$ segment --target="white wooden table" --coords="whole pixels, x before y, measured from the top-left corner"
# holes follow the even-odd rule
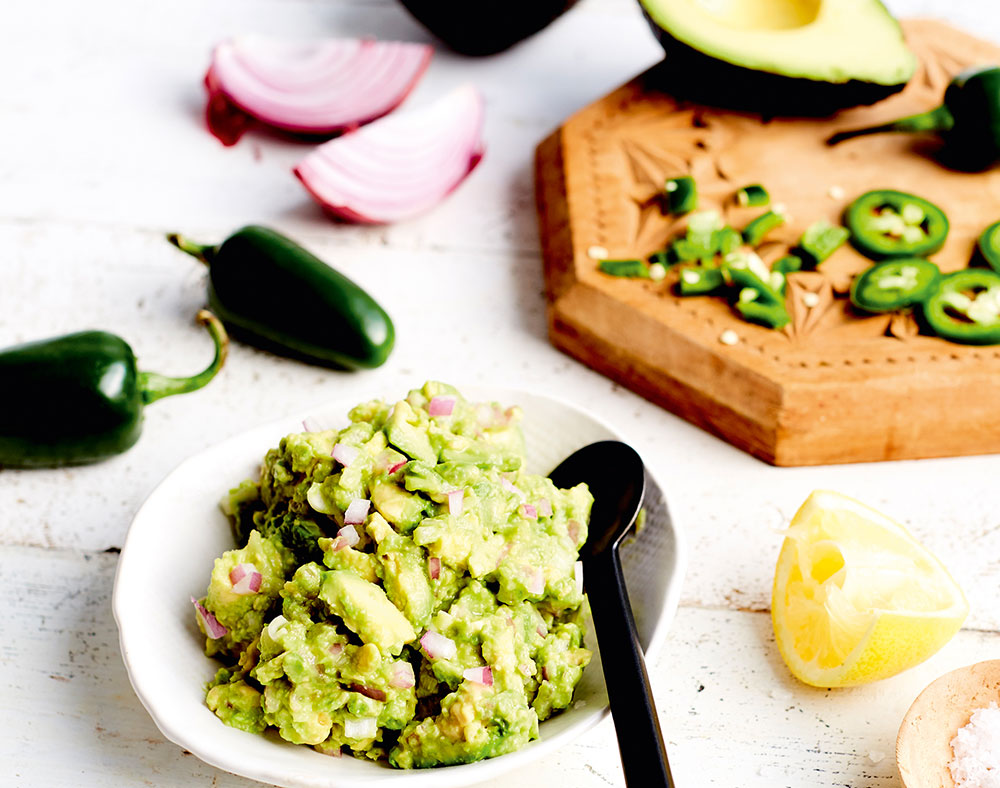
[[[892,755],[896,729],[909,703],[930,680],[954,667],[1000,654],[1000,512],[996,505],[1000,456],[792,470],[771,468],[679,420],[558,353],[547,344],[532,179],[533,148],[563,118],[652,64],[661,53],[630,0],[587,0],[544,32],[499,57],[470,61],[440,50],[411,102],[417,104],[464,80],[475,82],[488,99],[487,157],[454,198],[423,219],[387,228],[338,227],[324,219],[289,171],[306,147],[252,133],[227,150],[203,129],[201,80],[212,43],[240,30],[427,40],[427,34],[392,0],[174,0],[162,2],[48,0],[0,5],[0,271],[0,346],[91,327],[105,328],[130,339],[145,368],[182,375],[209,358],[207,338],[190,320],[204,298],[203,270],[162,240],[168,230],[213,242],[251,220],[268,223],[293,235],[375,294],[396,320],[398,347],[384,368],[355,374],[328,372],[235,345],[223,374],[202,392],[163,401],[149,410],[142,440],[130,452],[100,465],[70,470],[0,473],[0,605],[0,784],[15,786],[251,786],[251,782],[211,769],[163,738],[132,693],[119,654],[109,600],[117,556],[133,512],[158,481],[184,457],[251,426],[334,397],[364,398],[374,391],[404,391],[428,378],[527,387],[571,398],[619,427],[668,483],[669,505],[692,548],[682,602],[665,647],[649,667],[678,786],[899,786]],[[767,610],[780,530],[810,490],[833,488],[877,506],[909,526],[960,577],[973,608],[964,630],[937,656],[903,675],[863,688],[828,692],[807,688],[790,677],[774,647]],[[623,785],[609,720],[551,758],[491,786]],[[991,0],[894,0],[897,14],[938,14],[1000,42],[1000,12]]]

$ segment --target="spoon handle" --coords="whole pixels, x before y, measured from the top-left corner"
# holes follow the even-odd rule
[[[590,605],[601,656],[626,784],[646,788],[674,788],[661,730],[637,633],[617,549],[609,549],[585,562],[585,575]]]

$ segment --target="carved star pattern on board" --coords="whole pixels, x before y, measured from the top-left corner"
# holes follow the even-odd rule
[[[631,179],[626,190],[630,247],[643,255],[663,248],[669,238],[675,235],[687,220],[664,213],[661,199],[667,178],[688,174],[695,178],[699,194],[699,210],[715,209],[722,211],[733,188],[719,166],[713,151],[718,141],[711,125],[703,122],[695,126],[678,126],[675,117],[669,123],[645,124],[635,133],[620,138],[619,148],[624,156]],[[675,146],[680,150],[696,150],[691,156],[685,156],[670,149]]]

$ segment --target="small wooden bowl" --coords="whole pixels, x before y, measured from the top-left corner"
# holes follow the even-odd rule
[[[955,788],[948,766],[954,756],[950,743],[958,730],[969,722],[972,712],[980,708],[988,707],[991,702],[1000,702],[1000,659],[981,662],[952,671],[939,678],[926,687],[912,704],[904,718],[897,737],[896,750],[897,766],[905,788]]]

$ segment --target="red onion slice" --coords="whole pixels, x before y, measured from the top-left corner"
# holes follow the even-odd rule
[[[447,494],[449,513],[454,516],[459,516],[462,514],[464,507],[464,491],[460,489],[456,489],[448,492]]]
[[[434,631],[429,630],[420,638],[420,643],[431,659],[451,659],[455,657],[457,653],[457,647],[454,641]]]
[[[229,574],[229,578],[232,585],[232,591],[238,595],[247,595],[257,593],[260,589],[262,581],[262,575],[252,563],[242,563],[235,566]]]
[[[453,412],[457,397],[448,395],[437,396],[432,397],[428,405],[428,414],[431,416],[450,416]]]
[[[407,689],[415,686],[415,677],[413,668],[411,664],[404,661],[395,663],[393,670],[393,674],[389,681],[389,685],[395,688],[402,689]]]
[[[366,499],[355,499],[349,505],[344,515],[344,523],[347,525],[354,525],[363,524],[369,513],[371,502]]]
[[[463,679],[486,686],[493,686],[493,678],[491,668],[488,666],[478,668],[471,668],[463,671]]]
[[[390,112],[402,102],[423,75],[434,51],[430,45],[367,39],[323,39],[315,41],[290,41],[254,35],[225,40],[215,48],[205,81],[208,97],[206,116],[210,130],[226,145],[232,145],[242,136],[252,118],[277,129],[309,135],[328,135],[368,123]]]
[[[341,463],[344,467],[348,467],[352,463],[359,453],[359,449],[345,444],[338,443],[334,445],[331,455],[337,462]]]
[[[190,598],[195,608],[198,616],[208,637],[212,639],[217,639],[222,637],[228,633],[228,629],[217,620],[215,616],[193,597]]]
[[[441,565],[440,558],[432,556],[428,558],[428,569],[429,575],[432,580],[437,580],[440,576],[440,569]]]
[[[521,515],[528,519],[537,519],[537,510],[535,506],[530,504],[522,504],[520,507]]]
[[[294,172],[317,202],[334,216],[354,222],[376,224],[395,222],[426,212],[458,187],[479,162],[483,154],[481,135],[484,115],[482,98],[473,86],[461,86],[431,104],[413,112],[398,113],[332,140],[318,147],[294,168]]]

